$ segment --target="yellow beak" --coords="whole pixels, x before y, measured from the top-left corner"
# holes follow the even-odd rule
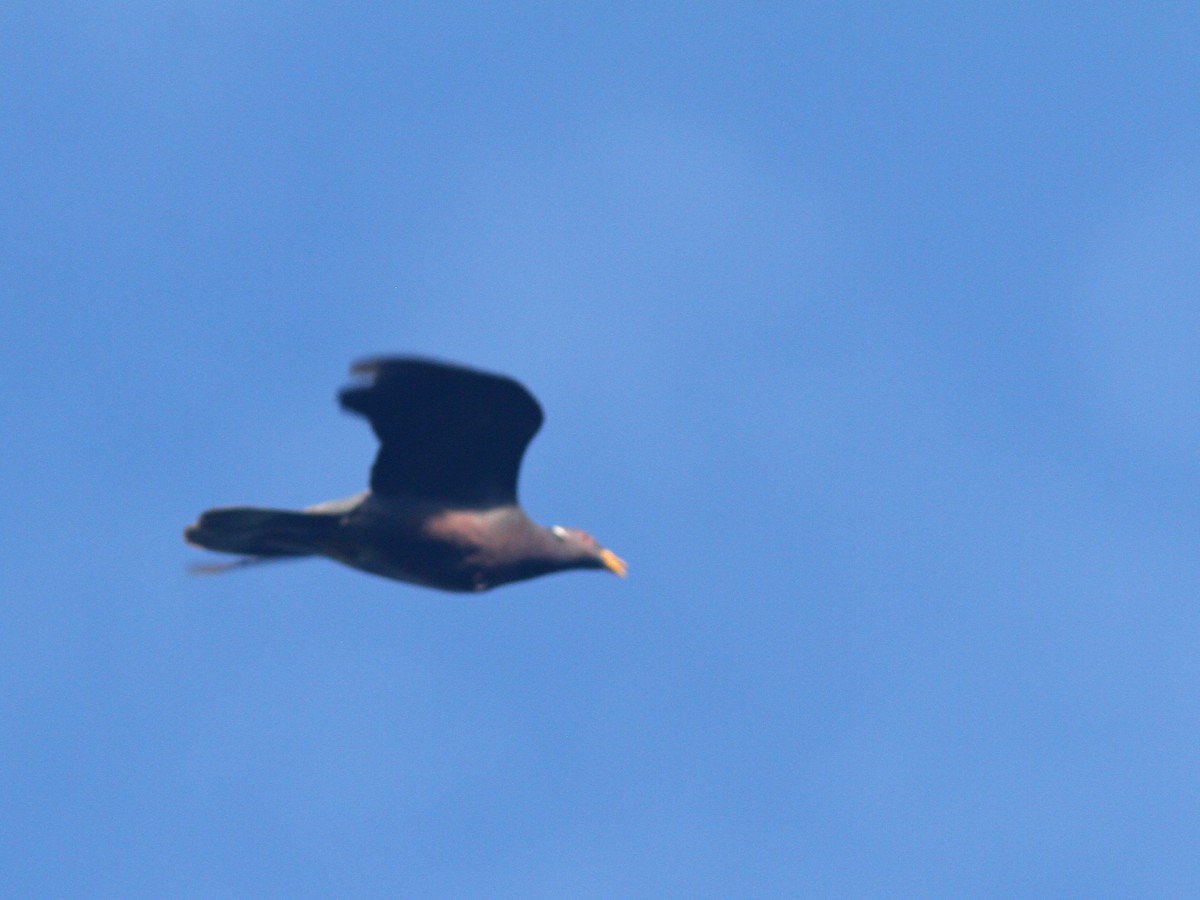
[[[606,549],[600,551],[599,555],[606,568],[615,574],[621,577],[625,577],[627,572],[627,564],[613,553]]]

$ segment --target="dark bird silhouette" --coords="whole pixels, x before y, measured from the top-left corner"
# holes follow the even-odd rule
[[[270,560],[320,555],[377,575],[449,591],[478,591],[567,569],[606,569],[624,577],[627,565],[583,531],[557,526],[545,529],[532,521],[517,502],[517,481],[523,453],[543,422],[543,412],[534,397],[515,380],[450,364],[415,358],[380,358],[361,361],[350,370],[366,382],[346,388],[339,395],[342,407],[367,418],[380,442],[367,492],[294,511],[241,507],[210,509],[183,533],[189,543],[211,550],[242,555],[240,560],[196,567],[200,571],[221,571]]]

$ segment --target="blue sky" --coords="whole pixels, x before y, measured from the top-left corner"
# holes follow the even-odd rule
[[[0,582],[0,892],[10,896],[285,897],[1194,896],[1200,888],[1200,415],[1200,15],[1191,4],[804,5],[165,3],[16,4],[0,10],[2,386],[7,547]],[[369,430],[333,402],[352,359],[380,352],[421,352],[515,375],[543,401],[548,421],[526,457],[521,498],[538,521],[584,527],[631,562],[629,580],[573,572],[472,597],[437,594],[313,560],[198,580],[179,532],[204,507],[240,503],[297,507],[362,489],[374,446]]]

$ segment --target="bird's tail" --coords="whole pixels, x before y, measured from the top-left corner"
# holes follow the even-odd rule
[[[337,532],[339,515],[244,507],[213,509],[202,514],[197,522],[185,530],[184,537],[188,543],[211,550],[242,555],[253,558],[232,563],[197,567],[197,571],[221,571],[254,562],[319,554],[323,546]]]

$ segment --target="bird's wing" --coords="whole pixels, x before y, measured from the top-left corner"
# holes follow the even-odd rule
[[[341,406],[368,418],[381,444],[371,472],[371,489],[377,494],[446,501],[482,509],[516,502],[518,471],[524,451],[543,422],[543,411],[530,393],[515,380],[444,363],[414,358],[373,358],[356,363],[350,371],[370,380],[365,385],[348,387],[340,393]]]

